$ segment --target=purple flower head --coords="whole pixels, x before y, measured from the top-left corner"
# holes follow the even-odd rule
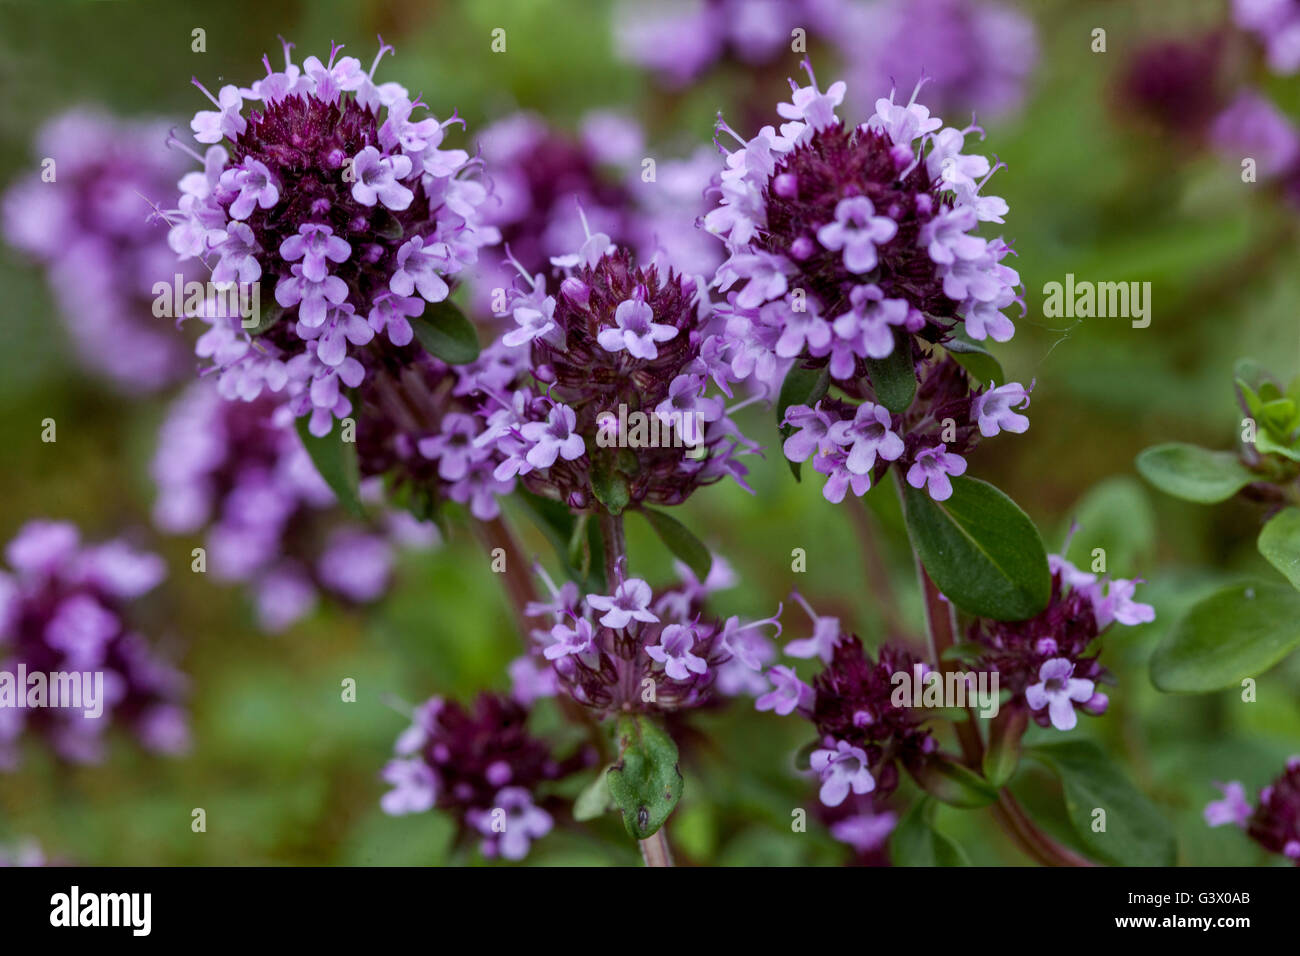
[[[592,764],[596,754],[585,748],[562,760],[555,758],[547,744],[530,734],[526,727],[528,709],[512,699],[483,692],[469,709],[454,701],[432,699],[416,711],[414,724],[398,739],[397,757],[384,768],[383,779],[395,788],[380,800],[386,814],[419,813],[434,808],[446,811],[456,819],[462,839],[474,834],[484,837],[480,845],[484,855],[516,860],[525,856],[532,841],[550,832],[553,811],[564,805],[559,798],[540,794],[545,784],[559,780]]]
[[[0,209],[4,238],[10,245],[43,267],[54,302],[80,364],[127,394],[152,393],[183,378],[191,370],[184,343],[173,330],[176,273],[186,282],[198,279],[201,271],[190,267],[177,268],[168,244],[168,232],[156,220],[156,205],[171,193],[185,160],[159,146],[167,137],[166,125],[155,121],[129,122],[81,107],[55,117],[36,134],[35,151],[40,160],[54,163],[18,180],[5,192]],[[210,235],[229,236],[215,223],[196,223],[192,239],[201,249]],[[249,271],[230,243],[232,262]]]
[[[372,377],[398,378],[397,368],[418,364],[423,349],[412,341],[409,319],[420,316],[424,302],[443,302],[458,278],[499,235],[480,216],[488,191],[473,175],[478,165],[463,151],[440,149],[445,124],[411,115],[419,107],[396,84],[375,85],[372,74],[389,47],[383,45],[369,73],[335,46],[327,63],[311,56],[300,70],[285,49],[285,67],[243,91],[227,86],[215,100],[220,110],[201,112],[193,124],[200,142],[211,143],[202,177],[182,179],[179,207],[171,212],[172,246],[182,260],[202,258],[221,276],[259,276],[285,315],[264,315],[255,340],[239,316],[206,312],[196,316],[220,333],[221,348],[205,335],[197,351],[219,368],[226,393],[249,400],[265,389],[286,393],[293,415],[310,415],[312,434],[327,434],[334,419],[350,415],[353,403],[338,391],[339,381],[353,389]],[[247,232],[229,228],[234,221],[245,224]]]
[[[1259,804],[1247,824],[1247,834],[1267,850],[1284,855],[1300,866],[1300,757],[1291,757],[1282,774],[1259,793]]]
[[[627,493],[627,506],[679,504],[698,488],[729,475],[744,476],[737,458],[755,449],[735,428],[720,397],[707,394],[715,382],[724,392],[732,376],[715,331],[721,319],[712,313],[702,281],[653,266],[637,267],[629,250],[601,251],[608,243],[601,237],[593,248],[559,268],[567,274],[554,294],[548,293],[544,279],[515,263],[522,282],[507,297],[506,308],[518,323],[493,346],[527,364],[529,373],[505,410],[489,412],[475,443],[498,456],[497,477],[503,481],[518,477],[530,492],[566,502],[580,511],[609,506],[611,481]]]
[[[1012,692],[1011,706],[1026,706],[1037,724],[1068,731],[1076,725],[1076,708],[1095,716],[1106,712],[1109,697],[1097,689],[1097,684],[1110,679],[1098,660],[1100,638],[1113,623],[1138,623],[1154,619],[1153,608],[1132,602],[1134,582],[1121,579],[1098,581],[1095,575],[1081,572],[1059,555],[1051,555],[1052,591],[1048,606],[1036,617],[1014,623],[979,619],[971,624],[967,639],[983,648],[981,666],[998,672],[1001,687]],[[1123,620],[1106,610],[1122,603]],[[1116,596],[1110,602],[1106,596],[1109,591]]]
[[[187,678],[158,657],[131,625],[132,602],[153,589],[167,573],[162,559],[117,540],[98,545],[84,545],[74,524],[36,519],[23,526],[4,551],[9,570],[0,570],[0,669],[28,706],[0,708],[0,769],[11,769],[19,763],[19,742],[24,730],[44,738],[62,760],[89,764],[101,760],[108,728],[128,729],[148,749],[175,754],[188,748],[186,716],[179,704],[187,692]],[[53,696],[54,675],[74,672],[89,675],[78,706]],[[46,678],[40,685],[32,682],[37,674]]]
[[[219,580],[243,583],[253,591],[261,625],[272,633],[287,628],[310,611],[321,589],[350,602],[369,603],[384,595],[390,580],[395,533],[344,521],[335,508],[335,498],[314,467],[293,426],[289,414],[266,395],[250,402],[224,400],[211,381],[195,383],[176,401],[160,429],[151,469],[157,492],[152,518],[160,530],[177,535],[203,531],[210,569]]]
[[[810,716],[823,743],[822,798],[830,807],[842,802],[850,790],[858,795],[875,789],[883,796],[893,792],[899,780],[896,762],[911,763],[934,750],[934,742],[922,724],[923,716],[914,708],[895,706],[892,700],[894,688],[892,677],[897,672],[910,672],[920,661],[903,648],[883,646],[874,661],[855,635],[842,636],[826,666],[814,679],[815,705]],[[833,761],[839,764],[833,776],[827,769]],[[830,804],[826,796],[839,799]]]

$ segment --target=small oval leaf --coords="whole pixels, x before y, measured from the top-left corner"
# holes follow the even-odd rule
[[[1151,484],[1168,494],[1185,500],[1206,504],[1216,503],[1230,498],[1249,483],[1257,480],[1257,476],[1242,464],[1235,453],[1227,451],[1213,451],[1189,444],[1171,443],[1151,447],[1140,453],[1136,460],[1137,469]]]
[[[1239,686],[1243,678],[1259,676],[1300,645],[1300,592],[1289,586],[1261,583],[1242,583],[1223,589],[1196,604],[1172,629],[1152,655],[1150,667],[1152,683],[1160,690],[1172,693],[1201,693]]]
[[[966,477],[952,478],[953,494],[945,502],[935,502],[926,492],[902,483],[906,522],[911,540],[924,566],[942,593],[960,609],[975,615],[1000,620],[1022,620],[1035,616],[1047,606],[1052,585],[1044,546],[1035,525],[1011,499],[989,483]]]
[[[912,352],[910,336],[895,334],[894,350],[884,359],[867,359],[866,364],[872,386],[880,403],[895,414],[901,414],[910,406],[915,394],[917,381]]]

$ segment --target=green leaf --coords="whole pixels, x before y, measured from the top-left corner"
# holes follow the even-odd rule
[[[1202,693],[1240,686],[1242,679],[1260,675],[1300,645],[1300,593],[1290,586],[1260,583],[1245,583],[1226,588],[1197,603],[1171,630],[1152,655],[1150,667],[1153,685],[1168,693]]]
[[[1046,764],[1062,782],[1067,813],[1074,829],[1090,855],[1110,864],[1134,866],[1173,866],[1177,858],[1177,846],[1172,825],[1093,743],[1085,741],[1066,741],[1026,748],[1026,754]],[[1104,811],[1104,830],[1098,829],[1103,822],[1098,810]]]
[[[583,789],[576,799],[573,808],[573,819],[578,822],[584,822],[597,818],[614,807],[608,786],[606,775],[609,767],[600,770],[593,781]]]
[[[929,794],[944,803],[963,809],[972,809],[986,806],[997,800],[997,788],[969,769],[941,756],[930,756],[915,766],[907,768],[919,786]]]
[[[644,507],[641,512],[671,553],[687,565],[700,581],[705,581],[712,563],[712,557],[706,546],[687,528],[675,518],[663,511]]]
[[[1137,469],[1151,484],[1170,495],[1190,501],[1207,504],[1223,501],[1233,496],[1242,488],[1256,479],[1255,475],[1242,464],[1235,453],[1226,451],[1211,451],[1191,444],[1171,443],[1151,447],[1140,453],[1136,460]]]
[[[453,365],[470,363],[477,359],[480,352],[476,328],[456,305],[447,300],[437,303],[428,304],[423,314],[410,320],[415,336],[426,351],[445,362]]]
[[[951,354],[953,359],[972,377],[981,385],[990,386],[996,383],[1006,384],[1005,376],[997,359],[983,347],[973,342],[955,337],[942,345]]]
[[[929,797],[923,797],[914,804],[891,835],[889,843],[891,860],[895,865],[909,867],[970,866],[970,862],[963,850],[954,842],[933,828],[932,820],[935,804]]]
[[[337,422],[329,434],[319,438],[309,432],[309,415],[296,419],[296,427],[301,440],[320,476],[334,493],[342,507],[353,517],[363,518],[365,514],[359,491],[360,477],[356,443],[342,441],[342,428]]]
[[[592,458],[591,477],[593,494],[611,515],[619,515],[631,500],[630,489],[625,475],[615,469],[607,456],[599,455]]]
[[[1271,518],[1261,531],[1257,543],[1259,552],[1298,589],[1300,589],[1300,508],[1288,507]]]
[[[615,804],[622,813],[625,829],[634,839],[643,840],[654,834],[665,823],[680,799],[683,787],[683,779],[678,768],[678,750],[673,740],[646,715],[621,716],[615,724],[620,760],[606,772],[608,790]]]
[[[257,322],[253,327],[244,326],[244,330],[251,336],[256,337],[264,334],[277,324],[286,314],[286,309],[280,306],[273,298],[270,302],[260,306]]]
[[[890,355],[882,359],[867,359],[866,363],[872,386],[880,403],[895,414],[901,414],[911,405],[916,389],[916,375],[912,357],[910,338],[896,333],[894,348]]]
[[[900,481],[904,498],[906,522],[910,538],[928,573],[945,596],[961,609],[977,616],[1007,621],[1031,618],[1044,609],[1050,597],[1051,581],[1044,544],[1032,521],[1010,498],[989,483],[966,477],[952,478],[953,494],[944,502],[935,502],[924,489],[915,489]]]

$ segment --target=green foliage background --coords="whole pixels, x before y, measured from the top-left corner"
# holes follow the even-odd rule
[[[1135,477],[1133,455],[1160,440],[1230,447],[1239,418],[1230,388],[1233,361],[1250,354],[1286,380],[1300,371],[1296,210],[1216,161],[1140,127],[1115,90],[1115,75],[1141,40],[1215,21],[1226,5],[1047,0],[1022,5],[1037,23],[1042,50],[1025,111],[1005,124],[990,124],[985,149],[1009,164],[994,183],[1012,206],[1004,234],[1013,238],[1030,306],[1013,342],[996,350],[1012,380],[1036,381],[1029,433],[986,442],[969,472],[998,484],[1025,508],[1057,551],[1072,519],[1083,525],[1070,550],[1077,560],[1105,546],[1113,573],[1147,579],[1139,597],[1157,606],[1156,624],[1113,631],[1102,658],[1119,680],[1104,718],[1083,720],[1071,736],[1095,738],[1176,826],[1182,864],[1271,863],[1233,828],[1208,830],[1199,817],[1215,780],[1242,779],[1253,793],[1300,747],[1300,654],[1260,679],[1257,703],[1243,704],[1235,691],[1199,697],[1164,697],[1149,684],[1145,662],[1167,627],[1192,602],[1235,576],[1272,574],[1253,548],[1258,516],[1240,503],[1206,509],[1161,497]],[[157,760],[118,740],[103,767],[67,769],[33,746],[21,771],[0,775],[0,843],[33,835],[54,858],[93,864],[481,864],[478,853],[452,848],[452,823],[437,814],[392,819],[379,812],[380,770],[406,721],[388,702],[501,688],[518,644],[498,585],[476,543],[462,528],[440,551],[406,561],[390,599],[364,613],[327,607],[279,638],[258,634],[242,596],[188,570],[191,539],[158,541],[173,569],[146,630],[179,649],[194,680],[195,751],[183,760]],[[89,100],[126,115],[188,117],[204,104],[189,76],[209,84],[261,75],[260,55],[279,57],[278,33],[296,42],[299,58],[340,41],[368,64],[378,32],[398,48],[382,72],[420,92],[439,116],[457,107],[472,131],[520,106],[571,128],[587,109],[614,106],[642,119],[665,157],[709,141],[718,109],[735,116],[738,95],[776,104],[798,58],[770,74],[713,76],[684,95],[667,97],[612,57],[607,4],[581,0],[188,3],[124,2],[0,4],[0,185],[34,167],[30,136],[54,112]],[[77,369],[42,275],[7,249],[0,253],[0,541],[36,515],[74,519],[91,538],[136,529],[149,541],[147,463],[164,402],[124,402]],[[770,414],[754,411],[745,430],[770,448],[753,469],[754,497],[729,484],[701,492],[679,515],[739,570],[742,586],[721,596],[721,611],[762,617],[796,585],[816,607],[876,643],[889,631],[847,510],[827,505],[816,481],[795,485],[782,459]],[[792,834],[791,809],[813,807],[814,791],[793,772],[793,752],[807,740],[807,724],[739,708],[697,720],[710,745],[683,745],[686,792],[670,827],[681,861],[741,866],[840,863],[847,854],[817,826]],[[1080,278],[1152,282],[1152,326],[1133,330],[1124,319],[1043,319],[1041,287],[1071,271]],[[892,488],[875,489],[866,500],[884,539],[885,576],[910,634],[920,635],[921,607]],[[636,852],[612,815],[581,831],[556,832],[535,846],[530,864],[631,864]],[[939,811],[936,824],[978,863],[1026,863],[985,812]],[[1041,771],[1023,769],[1014,789],[1054,835],[1072,845],[1058,787]],[[669,559],[643,522],[628,520],[634,566],[653,581],[667,578]],[[1270,91],[1300,116],[1295,82]],[[1108,53],[1090,53],[1090,30],[1108,29]],[[58,443],[40,442],[40,420],[57,419]],[[493,27],[507,29],[507,53],[488,51]],[[190,52],[192,28],[207,29],[207,54]],[[357,679],[358,702],[340,702],[342,678]],[[790,572],[794,547],[808,550],[807,574]],[[563,732],[557,714],[543,706],[537,726]],[[190,832],[194,807],[207,810],[207,833]],[[788,608],[788,633],[801,634],[802,611]],[[835,74],[825,53],[815,60],[824,83]],[[529,551],[551,556],[541,536],[529,537]]]

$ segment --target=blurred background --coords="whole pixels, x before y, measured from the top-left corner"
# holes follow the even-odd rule
[[[1239,159],[1215,145],[1207,120],[1247,84],[1300,122],[1300,82],[1262,68],[1256,39],[1233,28],[1226,2],[1162,4],[1100,0],[1029,0],[996,5],[1018,17],[1007,88],[943,116],[960,128],[974,108],[988,136],[979,150],[1004,162],[992,186],[1012,207],[1003,234],[1014,244],[1027,302],[1013,341],[995,349],[1010,380],[1035,383],[1029,433],[985,442],[970,471],[1001,486],[1037,521],[1052,552],[1077,520],[1074,556],[1105,546],[1111,573],[1146,579],[1138,597],[1156,605],[1156,623],[1112,633],[1101,659],[1117,675],[1109,712],[1073,733],[1096,738],[1176,825],[1182,864],[1272,863],[1234,828],[1208,829],[1200,816],[1217,780],[1242,779],[1253,794],[1300,748],[1300,655],[1261,678],[1257,702],[1243,705],[1236,694],[1166,697],[1150,687],[1145,662],[1166,628],[1190,604],[1228,579],[1270,573],[1254,549],[1258,515],[1243,503],[1204,508],[1162,497],[1135,475],[1134,454],[1161,440],[1230,448],[1241,417],[1231,392],[1234,361],[1253,356],[1284,381],[1300,372],[1295,196],[1280,176],[1243,183]],[[465,698],[486,687],[505,691],[519,640],[487,557],[462,522],[436,547],[401,552],[386,596],[366,605],[327,599],[279,634],[267,634],[245,589],[189,570],[201,534],[163,535],[152,527],[151,460],[169,405],[190,378],[146,394],[130,394],[82,363],[44,266],[9,244],[0,249],[0,541],[34,516],[72,519],[91,541],[123,534],[167,557],[169,579],[142,604],[144,630],[192,675],[193,747],[183,758],[150,757],[126,739],[115,740],[101,766],[67,766],[30,743],[17,770],[0,773],[0,847],[33,838],[50,860],[92,864],[481,864],[478,852],[453,847],[453,823],[436,813],[392,818],[379,811],[380,773],[410,705],[435,693]],[[661,6],[571,0],[157,2],[7,3],[0,6],[0,189],[39,172],[38,129],[65,109],[93,104],[117,116],[186,127],[207,101],[189,81],[250,83],[281,57],[278,34],[324,59],[335,40],[368,66],[379,34],[397,49],[379,75],[417,90],[440,118],[456,109],[469,125],[453,146],[521,108],[574,132],[592,110],[616,110],[645,127],[648,156],[681,158],[710,143],[718,110],[741,132],[771,121],[800,62],[783,27],[775,53],[725,52],[681,78],[666,77],[636,52],[638,18]],[[873,489],[864,511],[827,505],[816,482],[795,483],[781,457],[771,411],[751,407],[740,424],[769,450],[751,469],[752,496],[728,482],[696,495],[682,516],[737,572],[740,584],[719,596],[718,610],[760,618],[786,599],[787,636],[804,634],[807,621],[787,600],[792,587],[868,641],[921,635],[920,601],[892,488]],[[746,865],[840,864],[849,854],[814,821],[805,835],[790,833],[790,811],[816,799],[792,761],[808,726],[738,705],[695,722],[712,743],[685,755],[686,790],[671,832],[682,862]],[[1070,273],[1083,280],[1151,282],[1151,326],[1137,330],[1122,318],[1044,318],[1042,286]],[[587,829],[556,831],[534,847],[529,864],[630,864],[637,855],[612,816]],[[868,34],[813,28],[830,16],[810,3],[808,48],[821,83],[871,73],[854,55]],[[1027,862],[985,814],[941,811],[937,823],[980,864]],[[1055,836],[1072,843],[1054,784],[1025,769],[1015,788]],[[628,519],[633,566],[653,583],[670,580],[670,559],[642,521]],[[919,19],[906,30],[920,56],[944,57],[946,23]],[[547,541],[515,513],[527,553],[553,558]],[[534,725],[559,727],[559,717],[543,702]],[[791,572],[791,549],[807,549],[807,573]],[[207,833],[191,833],[191,810],[206,810]],[[357,702],[340,702],[343,679],[356,679]],[[57,443],[41,441],[44,419],[57,421]],[[495,28],[506,30],[506,52],[490,51]],[[192,51],[193,29],[206,30],[206,52]],[[852,106],[859,120],[879,91]],[[863,533],[878,542],[864,558]]]

